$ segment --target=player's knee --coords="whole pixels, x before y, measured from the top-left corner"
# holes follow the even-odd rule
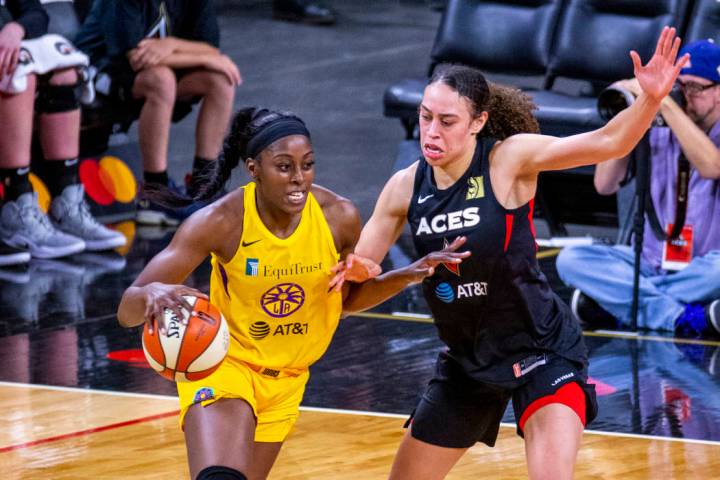
[[[195,480],[247,480],[247,477],[239,471],[229,467],[215,465],[207,467],[200,471]]]
[[[76,84],[70,84],[58,85],[48,84],[40,88],[35,105],[36,111],[41,114],[63,113],[79,109],[80,107],[79,97]]]

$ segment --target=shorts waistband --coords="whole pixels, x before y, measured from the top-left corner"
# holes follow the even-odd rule
[[[259,374],[267,377],[276,378],[298,377],[307,371],[307,369],[278,368],[260,366],[252,364],[245,362],[243,362],[247,367]]]

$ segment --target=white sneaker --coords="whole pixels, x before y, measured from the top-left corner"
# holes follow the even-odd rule
[[[5,202],[0,213],[0,236],[9,245],[21,248],[28,248],[32,257],[40,258],[56,258],[71,255],[85,250],[85,242],[78,237],[61,232],[53,226],[48,217],[40,208],[38,202],[38,196],[36,192],[28,192],[19,196],[17,200]]]
[[[119,232],[110,229],[99,223],[92,215],[84,198],[84,187],[80,184],[66,186],[61,195],[53,199],[49,211],[50,217],[59,230],[82,239],[85,243],[87,251],[95,251],[108,250],[126,245],[126,237]]]

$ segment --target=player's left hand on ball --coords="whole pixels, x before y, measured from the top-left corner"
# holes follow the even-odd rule
[[[340,291],[345,281],[349,281],[357,283],[361,283],[376,277],[382,272],[381,267],[373,261],[367,258],[351,253],[345,259],[334,266],[330,271],[336,273],[331,281],[329,286],[337,291]]]

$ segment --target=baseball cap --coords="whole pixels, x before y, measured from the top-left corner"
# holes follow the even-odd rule
[[[704,78],[716,83],[720,83],[720,48],[716,44],[709,40],[701,40],[692,42],[682,48],[680,52],[680,57],[686,53],[690,53],[690,59],[680,73],[683,75],[692,75]]]

